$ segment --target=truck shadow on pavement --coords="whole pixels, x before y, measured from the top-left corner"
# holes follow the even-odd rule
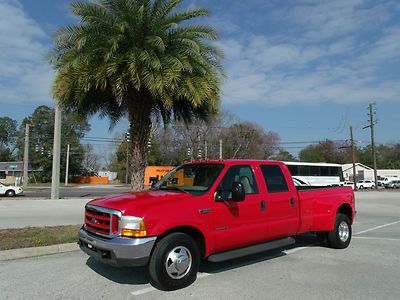
[[[309,247],[318,246],[318,243],[314,234],[305,234],[295,237],[296,241],[294,245],[287,247],[255,254],[219,263],[211,263],[205,260],[201,263],[199,272],[204,273],[215,274],[238,268],[281,257],[286,256],[285,250],[293,249],[306,246]],[[86,265],[98,274],[116,283],[125,284],[137,285],[150,283],[152,285],[157,288],[153,283],[150,277],[147,267],[123,268],[119,268],[101,263],[92,258],[87,258]]]
[[[86,265],[98,274],[108,279],[117,283],[124,284],[130,284],[134,285],[145,284],[150,283],[151,279],[147,267],[127,267],[121,268],[115,267],[101,263],[90,257],[86,260]]]
[[[316,238],[314,234],[306,233],[295,237],[296,243],[290,246],[283,248],[279,248],[272,250],[266,251],[251,255],[231,260],[218,263],[213,263],[205,261],[201,264],[199,272],[204,273],[214,274],[223,272],[234,269],[243,267],[261,262],[286,256],[287,254],[283,251],[303,247],[308,247],[319,246]]]

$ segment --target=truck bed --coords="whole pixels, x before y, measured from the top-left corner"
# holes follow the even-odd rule
[[[354,194],[351,187],[335,186],[299,186],[301,187],[296,187],[300,201],[300,211],[301,221],[300,232],[315,231],[331,231],[333,228],[336,214],[338,209],[345,209],[341,205],[345,205],[348,209],[350,215],[353,213],[350,205],[354,205]],[[353,216],[349,217],[352,221]]]

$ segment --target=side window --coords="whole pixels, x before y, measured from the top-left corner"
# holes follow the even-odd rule
[[[270,193],[281,192],[286,192],[289,190],[287,184],[285,177],[279,165],[262,165],[261,168],[266,184],[268,192]]]
[[[329,167],[320,167],[320,175],[323,176],[329,176],[330,172],[329,171]]]
[[[257,184],[252,170],[249,165],[236,165],[238,166],[233,166],[229,168],[227,172],[221,181],[219,186],[222,191],[221,195],[223,199],[229,199],[231,196],[232,182],[239,182],[243,185],[246,195],[251,194],[257,194],[258,192]]]
[[[299,174],[299,167],[295,165],[288,165],[288,168],[292,176],[298,176]]]
[[[299,171],[298,175],[303,176],[310,176],[310,167],[308,166],[299,166]]]

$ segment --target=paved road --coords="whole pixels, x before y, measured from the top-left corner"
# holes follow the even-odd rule
[[[357,198],[358,215],[354,227],[355,236],[349,248],[344,250],[336,250],[315,246],[315,238],[310,235],[302,236],[295,247],[281,251],[269,252],[218,264],[203,263],[198,280],[192,285],[179,291],[165,292],[157,290],[150,284],[149,276],[145,268],[130,268],[118,269],[102,265],[90,259],[80,251],[69,253],[4,262],[0,262],[0,299],[97,299],[102,298],[133,299],[137,298],[148,299],[281,299],[400,299],[399,279],[400,275],[400,193],[360,193]]]
[[[90,187],[83,186],[74,188],[65,188],[61,190],[61,197],[76,197],[67,199],[53,200],[48,200],[42,199],[30,200],[30,198],[37,197],[42,197],[48,193],[50,195],[50,188],[31,188],[26,192],[24,196],[18,197],[11,199],[4,197],[0,197],[0,229],[9,228],[19,228],[31,226],[42,226],[71,225],[78,224],[83,222],[84,205],[93,198],[100,197],[106,195],[123,193],[129,189],[118,187],[110,187],[106,186]]]
[[[45,226],[70,225],[83,223],[84,206],[90,199],[79,199],[57,200],[26,200],[22,201],[14,200],[4,200],[0,201],[0,210],[1,214],[0,219],[0,229]]]
[[[65,188],[65,187],[60,188],[60,197],[64,198],[94,197],[92,198],[118,193],[125,192],[129,191],[129,188],[122,186],[108,186],[101,185],[97,186],[81,186],[69,187]],[[25,191],[23,196],[18,197],[18,199],[31,198],[43,197],[44,198],[50,198],[51,191],[50,187],[30,187]]]

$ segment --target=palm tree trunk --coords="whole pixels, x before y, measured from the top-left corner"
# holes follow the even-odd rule
[[[148,148],[148,142],[150,135],[152,123],[151,120],[151,112],[152,106],[144,101],[131,101],[129,108],[129,113],[130,127],[129,129],[131,142],[130,145],[130,151],[131,155],[130,159],[131,187],[133,191],[140,191],[144,189],[144,181],[145,169],[147,164]]]

